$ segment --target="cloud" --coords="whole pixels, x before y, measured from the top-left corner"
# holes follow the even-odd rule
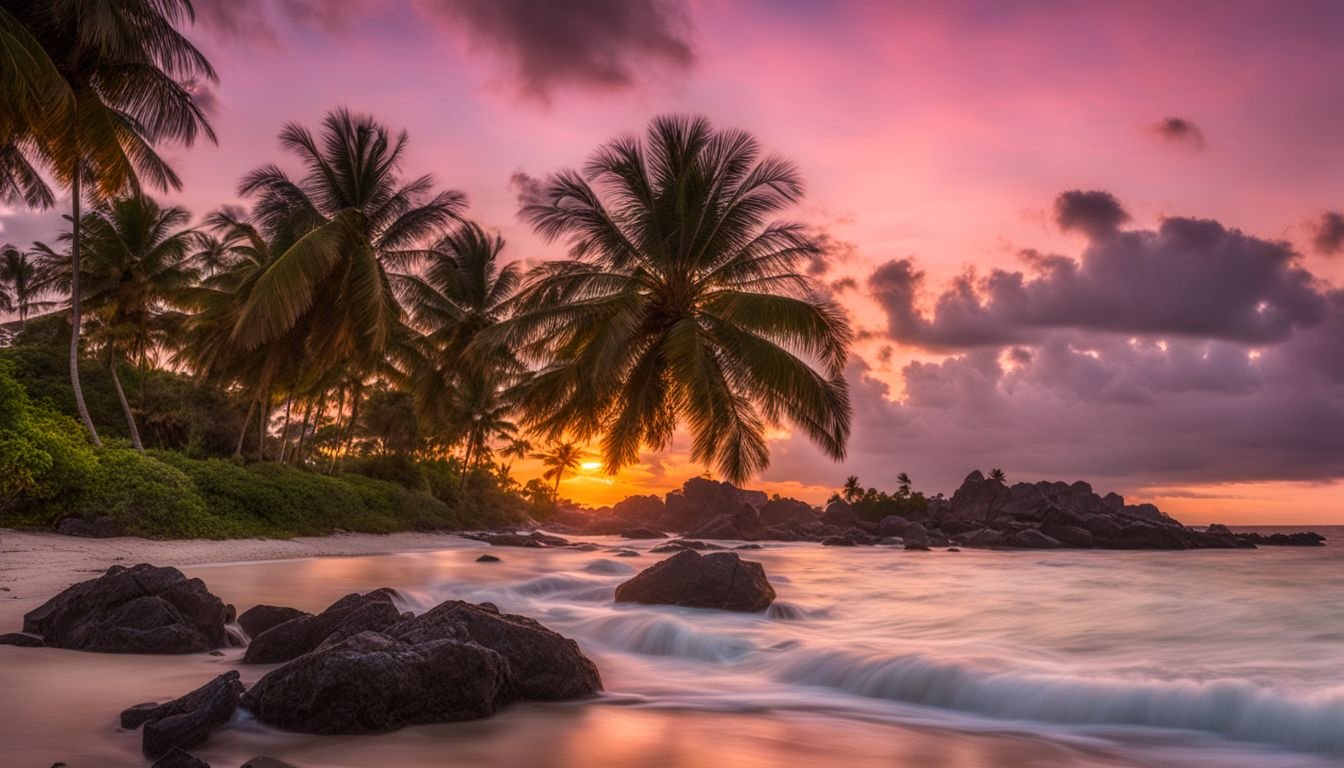
[[[545,203],[543,184],[539,179],[519,170],[511,173],[507,187],[514,195],[520,210],[528,206]]]
[[[573,0],[563,3],[538,3],[527,0],[420,0],[419,5],[428,13],[464,27],[474,45],[498,55],[508,69],[511,80],[521,94],[548,103],[555,90],[566,87],[624,89],[635,85],[640,75],[652,68],[675,72],[689,70],[695,59],[690,40],[689,14],[683,0]]]
[[[1150,131],[1164,142],[1197,150],[1203,149],[1206,145],[1205,136],[1201,128],[1192,121],[1186,118],[1173,116],[1164,118],[1150,126]]]
[[[1335,255],[1344,252],[1344,213],[1336,211],[1325,211],[1314,225],[1313,230],[1312,243],[1315,251],[1323,255]]]
[[[920,309],[925,277],[909,259],[888,261],[871,274],[868,284],[872,296],[886,312],[888,337],[899,342],[942,351],[1037,342],[1055,330],[1083,330],[1123,334],[1217,339],[1255,345],[1282,341],[1295,330],[1317,326],[1324,319],[1327,307],[1318,280],[1300,265],[1297,256],[1286,243],[1259,239],[1211,220],[1176,217],[1164,219],[1155,230],[1116,230],[1108,227],[1124,211],[1110,198],[1091,193],[1070,197],[1067,192],[1056,206],[1061,222],[1087,230],[1090,239],[1078,259],[1029,251],[1020,254],[1030,272],[995,269],[982,280],[969,273],[954,280],[933,300],[930,315]]]
[[[279,22],[308,27],[316,26],[328,32],[346,31],[355,17],[376,7],[368,0],[225,0],[196,0],[194,7],[200,24],[231,42],[261,42],[272,45],[280,44],[281,36],[276,27]]]
[[[1054,209],[1056,223],[1064,231],[1076,230],[1095,238],[1111,234],[1118,231],[1120,226],[1131,218],[1114,196],[1107,192],[1074,190],[1061,193],[1056,199]]]

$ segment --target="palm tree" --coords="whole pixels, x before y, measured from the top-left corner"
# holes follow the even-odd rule
[[[990,473],[988,479],[1002,484],[1006,482],[1006,476],[1003,470],[998,468],[993,468]]]
[[[510,459],[509,464],[505,466],[504,471],[506,475],[510,474],[514,461],[528,456],[532,451],[534,447],[531,442],[524,438],[516,437],[509,441],[502,452],[502,455]]]
[[[185,290],[194,284],[198,274],[189,264],[199,238],[196,231],[186,227],[190,214],[183,208],[175,206],[163,207],[148,197],[134,196],[100,204],[84,217],[82,234],[85,258],[81,266],[82,298],[94,324],[93,335],[104,349],[111,376],[127,421],[129,435],[135,448],[143,450],[137,425],[117,373],[119,359],[135,360],[143,370],[147,367],[151,351],[166,347],[182,318],[173,308]],[[73,285],[72,274],[66,279]]]
[[[41,311],[51,306],[52,302],[37,301],[38,297],[46,291],[46,285],[38,268],[38,263],[30,252],[23,251],[11,245],[5,245],[0,250],[0,308],[18,313],[21,328],[26,327],[27,318],[35,310]]]
[[[435,182],[430,175],[403,182],[399,171],[408,140],[405,131],[394,136],[373,118],[338,109],[326,114],[319,137],[300,125],[290,123],[281,131],[281,146],[300,157],[307,171],[295,182],[274,164],[251,171],[240,184],[240,193],[257,199],[253,215],[265,236],[282,246],[252,286],[232,333],[233,342],[250,351],[305,326],[303,343],[308,356],[320,367],[339,364],[361,374],[372,370],[383,361],[402,327],[402,313],[392,286],[390,272],[408,269],[431,254],[427,247],[460,213],[466,198],[457,191],[431,193]]]
[[[54,203],[54,196],[33,161],[49,117],[69,111],[73,106],[72,94],[43,46],[7,7],[13,3],[2,3],[0,7],[0,202],[18,202],[35,209],[50,208]]]
[[[23,146],[46,164],[56,179],[71,190],[73,233],[70,256],[72,265],[70,372],[77,408],[93,443],[101,444],[84,401],[78,373],[82,292],[80,288],[81,205],[86,196],[96,201],[140,191],[142,178],[163,190],[181,188],[180,180],[154,147],[164,140],[190,145],[201,135],[215,141],[211,126],[193,96],[193,83],[218,79],[205,57],[177,29],[195,19],[190,0],[126,0],[92,3],[82,0],[0,0],[6,19],[24,28],[44,51],[65,87],[52,109],[39,121],[25,120],[19,135]],[[6,171],[33,169],[29,157],[7,160]],[[36,63],[24,70],[30,76],[46,67]]]
[[[559,485],[565,473],[577,469],[586,456],[586,452],[581,450],[575,442],[554,442],[547,451],[532,454],[533,458],[541,460],[544,466],[548,468],[543,474],[544,479],[554,479],[554,492],[558,494]]]
[[[853,503],[862,498],[864,489],[861,485],[857,476],[852,475],[848,476],[842,488],[841,496],[846,502]]]
[[[898,486],[897,495],[902,498],[907,498],[911,495],[912,483],[910,476],[906,472],[902,472],[897,475]]]
[[[465,444],[463,483],[471,472],[490,458],[492,451],[491,442],[498,439],[510,440],[516,435],[517,426],[509,419],[514,407],[501,389],[490,377],[474,373],[460,379],[450,418],[460,434],[460,439]]]
[[[844,373],[851,333],[840,307],[819,297],[799,268],[822,249],[801,225],[768,221],[769,217],[802,198],[802,186],[794,166],[780,158],[761,157],[757,142],[745,132],[713,130],[705,119],[664,117],[653,120],[646,140],[619,138],[597,151],[581,174],[565,170],[547,182],[543,202],[526,206],[521,213],[546,240],[567,239],[571,258],[543,263],[532,272],[515,313],[498,336],[541,368],[521,393],[528,429],[555,440],[568,433],[581,441],[600,435],[605,470],[611,473],[638,460],[641,448],[665,449],[679,423],[688,423],[692,436],[692,459],[712,466],[737,483],[768,466],[767,426],[788,420],[836,460],[843,457],[852,419]]]
[[[373,390],[367,399],[361,421],[362,433],[376,442],[379,452],[385,456],[391,454],[406,454],[414,450],[419,436],[413,398],[407,393],[384,386]]]

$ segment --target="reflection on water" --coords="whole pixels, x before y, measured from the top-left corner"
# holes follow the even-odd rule
[[[781,600],[768,614],[753,615],[611,604],[612,588],[657,557],[614,558],[604,551],[494,550],[503,563],[475,563],[480,545],[467,541],[443,552],[194,567],[183,569],[242,610],[256,603],[286,604],[316,612],[346,593],[393,585],[417,612],[448,598],[494,602],[506,611],[528,615],[577,640],[600,667],[609,694],[591,703],[516,706],[488,721],[411,728],[381,736],[319,737],[280,733],[240,716],[198,753],[217,766],[236,765],[259,753],[310,766],[424,765],[647,766],[826,765],[873,766],[1189,765],[1312,766],[1332,764],[1344,754],[1344,567],[1337,548],[1174,553],[1020,552],[907,553],[884,548],[840,549],[788,544],[745,554],[766,564]],[[118,656],[0,647],[0,765],[140,765],[139,735],[117,731],[116,714],[129,704],[180,695],[236,663],[240,655],[172,657]],[[0,604],[0,631],[16,628],[31,600]],[[267,668],[241,667],[245,683],[255,681]]]

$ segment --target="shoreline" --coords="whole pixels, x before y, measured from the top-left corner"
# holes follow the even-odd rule
[[[0,600],[46,599],[75,582],[85,580],[115,565],[131,565],[146,562],[159,566],[181,567],[326,557],[369,556],[438,550],[472,541],[454,533],[405,532],[388,534],[344,533],[289,539],[193,539],[159,540],[134,537],[91,538],[0,528]]]

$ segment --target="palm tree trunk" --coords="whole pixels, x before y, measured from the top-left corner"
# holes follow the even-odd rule
[[[283,463],[285,456],[289,440],[288,431],[290,423],[291,408],[293,399],[293,391],[291,390],[287,396],[284,414],[284,418],[280,438],[280,446],[277,459],[277,463]]]
[[[324,390],[319,396],[317,401],[310,400],[305,410],[298,442],[290,461],[297,466],[301,465],[304,459],[304,451],[307,434],[310,427],[316,432],[316,424],[314,419],[320,416],[321,411],[325,406],[326,394]]]
[[[340,422],[345,406],[346,391],[343,386],[339,389],[338,396],[338,405],[335,417],[335,424],[337,435],[336,445],[332,450],[328,466],[328,474],[334,473],[341,440]]]
[[[261,402],[261,410],[258,417],[258,430],[259,434],[257,452],[257,457],[259,462],[264,461],[264,454],[266,437],[268,430],[268,424],[270,413],[270,399],[271,393],[267,384],[266,392]]]
[[[343,464],[344,456],[353,450],[353,443],[358,418],[362,392],[362,382],[356,382],[352,395],[351,414],[347,425],[344,450],[339,454],[341,464]]]
[[[78,158],[75,163],[72,185],[72,228],[71,261],[72,268],[71,285],[71,338],[69,352],[69,363],[72,388],[79,415],[95,446],[102,446],[101,442],[90,416],[83,394],[79,376],[79,355],[81,312],[80,261],[81,213],[81,176]]]
[[[241,430],[235,447],[234,458],[241,459],[243,455],[243,449],[245,437],[249,425],[256,405],[256,399],[255,397],[250,400],[247,412],[243,420]]]
[[[117,372],[117,362],[114,351],[109,346],[109,367],[114,387],[121,405],[127,422],[129,435],[134,448],[139,451],[144,450],[135,420]]]
[[[563,468],[558,468],[556,476],[556,480],[554,486],[554,492],[558,499],[558,491],[559,485],[563,476]]]
[[[466,441],[464,452],[463,468],[459,483],[459,495],[465,487],[468,476],[471,472],[471,459],[473,452],[474,441],[469,436]]]

